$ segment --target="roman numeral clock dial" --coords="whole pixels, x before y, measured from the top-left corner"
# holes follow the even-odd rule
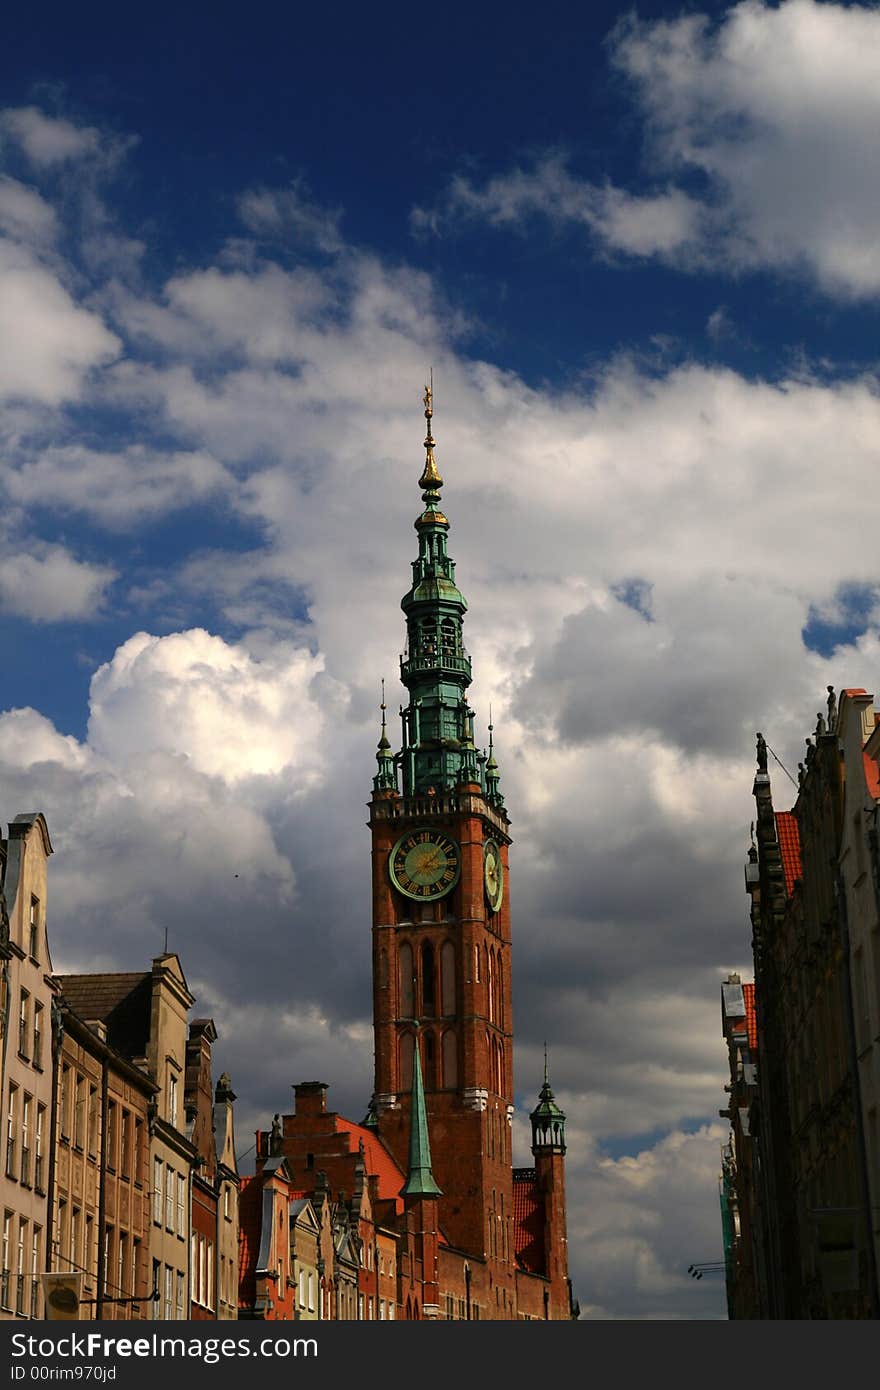
[[[402,836],[390,853],[389,870],[393,885],[406,897],[421,901],[436,899],[445,896],[457,883],[460,872],[460,857],[458,845],[448,836],[431,829],[417,829]]]

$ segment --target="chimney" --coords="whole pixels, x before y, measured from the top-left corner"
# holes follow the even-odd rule
[[[320,1082],[304,1082],[294,1085],[295,1099],[295,1112],[297,1116],[314,1116],[326,1114],[326,1095],[329,1084]]]

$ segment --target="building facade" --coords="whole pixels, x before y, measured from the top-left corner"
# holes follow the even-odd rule
[[[755,1250],[755,1315],[772,1318],[851,1319],[880,1317],[876,1251],[877,1156],[870,1146],[875,1112],[873,1027],[876,1021],[875,904],[871,859],[876,778],[873,708],[865,691],[844,691],[839,712],[833,688],[828,688],[827,714],[820,714],[799,772],[797,797],[791,810],[775,810],[763,736],[758,735],[758,768],[753,788],[756,804],[756,842],[746,867],[753,937],[758,1081],[748,1111],[749,1143],[756,1180],[748,1237]],[[743,1192],[738,1191],[739,1219],[743,1218]]]
[[[0,1271],[0,1319],[40,1317],[44,1310],[39,1276],[46,1267],[50,1221],[49,1190],[50,1138],[53,1092],[52,1023],[58,988],[53,976],[46,929],[47,867],[52,847],[45,818],[38,811],[16,815],[0,845],[0,989],[2,996],[2,1087],[3,1148],[0,1187],[2,1194],[2,1267]]]

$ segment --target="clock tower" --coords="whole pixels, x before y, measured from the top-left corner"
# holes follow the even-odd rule
[[[448,521],[440,506],[441,479],[434,456],[432,392],[425,388],[426,458],[421,480],[423,509],[415,522],[418,544],[411,585],[401,604],[406,620],[406,647],[399,670],[409,698],[402,712],[402,746],[395,754],[387,736],[385,697],[369,821],[372,838],[375,1087],[369,1120],[405,1170],[410,1136],[410,1097],[418,1048],[442,1232],[452,1245],[486,1263],[500,1316],[516,1302],[511,1121],[513,1102],[510,934],[508,878],[509,821],[502,797],[490,723],[488,752],[477,752],[474,741],[474,713],[467,700],[472,667],[463,642],[464,598],[455,582],[455,565],[447,550]]]

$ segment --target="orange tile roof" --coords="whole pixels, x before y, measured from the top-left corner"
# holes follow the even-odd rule
[[[351,1152],[356,1153],[361,1140],[364,1146],[364,1159],[367,1172],[378,1177],[378,1195],[381,1200],[394,1201],[396,1213],[400,1214],[405,1207],[399,1193],[406,1180],[405,1175],[382,1140],[368,1128],[336,1115],[335,1124],[337,1132],[348,1134],[351,1140]]]
[[[880,770],[875,759],[868,754],[863,752],[863,761],[865,778],[867,790],[869,795],[876,799],[880,799]]]
[[[756,1054],[758,1045],[757,1020],[755,1002],[755,983],[744,983],[742,987],[745,1005],[749,1049],[752,1054]]]
[[[775,819],[785,881],[786,893],[790,896],[793,890],[795,882],[803,877],[798,824],[793,812],[775,812]]]
[[[242,1176],[240,1181],[239,1222],[239,1307],[252,1308],[256,1298],[256,1284],[255,1273],[259,1250],[261,1230],[261,1196],[262,1184],[258,1175]]]
[[[535,1172],[531,1169],[513,1171],[513,1198],[514,1244],[516,1259],[521,1268],[530,1273],[542,1274],[544,1270],[544,1212]]]

